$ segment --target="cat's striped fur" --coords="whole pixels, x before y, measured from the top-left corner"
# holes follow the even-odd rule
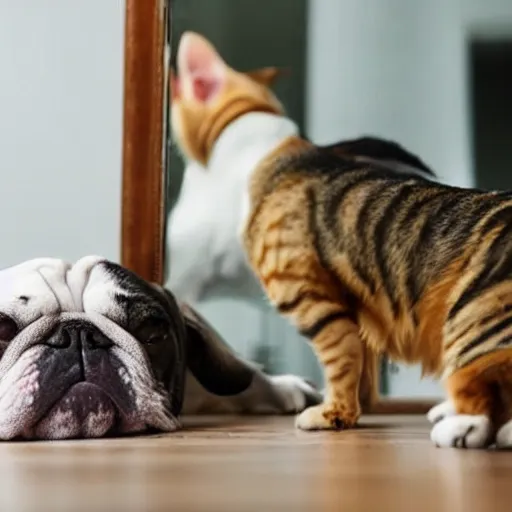
[[[506,194],[454,188],[436,183],[413,174],[397,173],[373,165],[361,164],[330,148],[322,148],[297,138],[291,138],[266,159],[254,173],[251,191],[251,216],[246,228],[245,244],[251,263],[275,306],[294,321],[302,332],[312,340],[329,382],[329,396],[325,404],[316,410],[305,411],[303,418],[305,428],[354,425],[360,412],[357,396],[364,345],[397,360],[422,364],[425,373],[442,373],[461,414],[497,414],[501,408],[489,405],[498,398],[494,391],[500,380],[493,365],[512,356],[512,198]],[[473,390],[468,400],[469,383]]]
[[[249,195],[250,208],[243,237],[247,257],[273,305],[296,324],[299,330],[310,339],[325,370],[327,389],[324,403],[304,411],[298,418],[298,426],[305,429],[353,427],[359,418],[361,385],[365,383],[365,401],[375,397],[367,386],[375,370],[376,356],[384,353],[395,360],[422,364],[424,372],[443,376],[456,413],[491,417],[497,427],[512,418],[511,388],[512,362],[512,195],[455,188],[428,179],[432,173],[421,161],[396,144],[374,139],[363,139],[321,148],[297,136],[289,137],[262,160],[252,174]],[[195,37],[196,50],[202,57],[192,56],[191,61],[209,60],[214,73],[203,65],[203,73],[215,83],[205,101],[201,94],[181,95],[173,112],[179,143],[187,154],[205,163],[215,142],[212,130],[219,134],[230,122],[257,109],[283,115],[276,99],[269,95],[268,82],[244,75],[228,67],[204,39]],[[188,82],[193,91],[195,66],[189,65],[181,80]]]

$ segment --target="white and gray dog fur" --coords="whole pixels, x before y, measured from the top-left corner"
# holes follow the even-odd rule
[[[227,346],[211,326],[188,305],[177,302],[169,291],[145,281],[119,265],[99,257],[90,256],[81,259],[73,265],[58,259],[35,259],[0,271],[0,439],[54,439],[87,438],[155,431],[172,432],[179,428],[181,414],[219,413],[278,414],[295,413],[321,401],[321,395],[303,379],[292,375],[268,376],[240,358]]]

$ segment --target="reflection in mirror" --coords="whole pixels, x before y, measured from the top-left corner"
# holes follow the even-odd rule
[[[225,182],[215,181],[215,176],[205,181],[206,172],[197,162],[189,162],[183,174],[184,167],[175,143],[168,162],[170,171],[168,200],[170,215],[167,228],[168,285],[182,298],[197,303],[198,308],[242,355],[260,364],[269,372],[297,372],[321,384],[321,373],[311,349],[304,342],[297,342],[298,335],[285,319],[279,317],[267,303],[260,287],[246,263],[238,238],[241,203],[240,186],[250,170],[246,168],[233,177],[233,182],[225,191]],[[246,71],[271,66],[279,66],[291,71],[275,81],[275,91],[290,115],[302,129],[304,125],[304,80],[306,41],[303,36],[306,29],[306,2],[302,0],[285,0],[272,4],[271,17],[263,4],[247,1],[235,2],[224,0],[217,1],[173,1],[172,64],[176,66],[176,49],[183,33],[189,30],[202,34],[210,40],[224,60],[236,68]],[[209,58],[198,54],[190,59]],[[238,23],[236,19],[245,19],[247,23]]]
[[[172,66],[188,66],[189,79],[172,80],[175,89],[208,98],[221,84],[224,77],[214,57],[216,51],[232,68],[243,71],[272,66],[288,70],[276,79],[272,89],[300,133],[316,143],[327,144],[368,135],[394,140],[422,159],[442,181],[454,185],[493,188],[509,187],[504,169],[510,166],[510,152],[504,142],[512,136],[512,117],[505,95],[510,88],[510,44],[512,32],[488,20],[512,20],[512,4],[496,1],[435,0],[427,2],[381,0],[372,2],[370,17],[367,4],[356,0],[287,0],[254,2],[250,0],[173,0]],[[240,144],[248,144],[244,162],[222,162],[227,171],[238,170],[228,179],[206,169],[202,162],[211,147],[196,148],[195,159],[183,163],[183,140],[173,140],[168,169],[167,283],[179,297],[193,302],[242,355],[262,364],[269,372],[298,372],[322,385],[322,374],[311,350],[294,328],[269,306],[246,263],[239,241],[240,220],[243,216],[244,181],[261,156],[260,149],[240,134]],[[421,369],[416,366],[382,363],[380,393],[394,397],[440,397],[441,386],[432,378],[421,379]],[[178,43],[187,30],[203,35],[213,46],[198,51],[191,49],[183,62],[176,62]],[[208,66],[211,72],[204,76],[193,73]],[[199,112],[190,111],[191,120]]]

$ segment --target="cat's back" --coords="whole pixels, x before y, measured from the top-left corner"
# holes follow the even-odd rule
[[[360,183],[364,180],[388,180],[392,182],[413,179],[423,182],[435,178],[435,174],[419,158],[405,150],[396,143],[375,138],[367,137],[344,141],[326,146],[316,145],[305,139],[298,137],[289,137],[261,162],[252,178],[252,195],[255,202],[291,183],[303,182],[311,185],[316,182],[330,190],[354,182]]]
[[[482,221],[499,209],[507,207],[498,217],[512,210],[511,195],[452,187],[436,182],[430,169],[418,159],[396,144],[383,141],[373,145],[364,139],[322,147],[296,137],[287,140],[262,162],[253,177],[251,195],[251,213],[245,234],[246,248],[259,251],[268,246],[285,247],[288,242],[297,248],[296,256],[309,252],[329,267],[343,255],[351,262],[350,266],[358,270],[369,292],[381,289],[383,280],[390,273],[400,275],[400,280],[408,280],[411,294],[416,298],[431,280],[463,253],[470,253],[480,240],[479,232]],[[389,285],[389,295],[394,295],[396,286]],[[391,146],[386,154],[386,143]]]

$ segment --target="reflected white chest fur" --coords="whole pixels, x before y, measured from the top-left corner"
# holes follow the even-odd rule
[[[205,167],[194,161],[187,162],[183,184],[177,204],[171,213],[168,225],[167,241],[171,264],[170,278],[168,284],[174,293],[183,300],[195,302],[203,298],[206,292],[222,282],[238,281],[238,288],[241,294],[250,295],[257,293],[254,286],[243,286],[254,279],[247,265],[240,238],[249,210],[248,188],[251,175],[258,163],[287,137],[298,134],[298,127],[287,118],[265,113],[249,113],[238,118],[225,129],[215,144],[209,164]]]

